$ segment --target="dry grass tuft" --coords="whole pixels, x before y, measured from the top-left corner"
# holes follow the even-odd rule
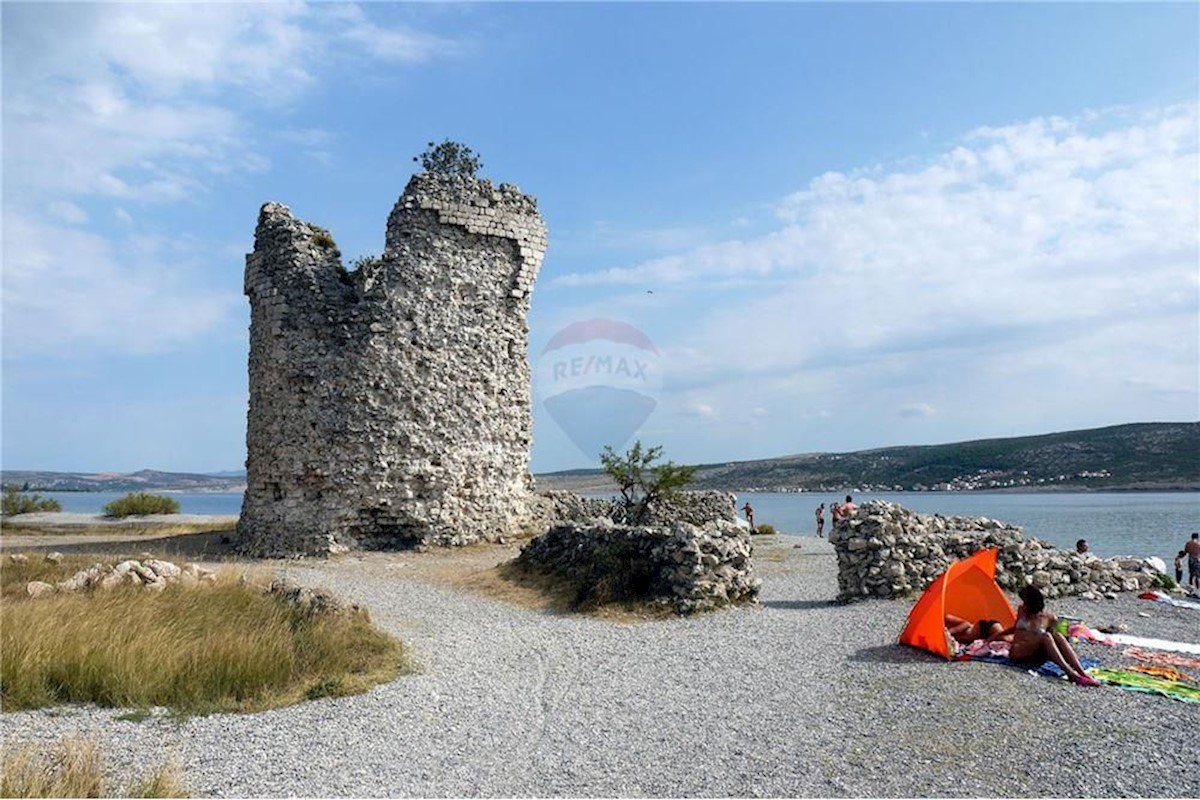
[[[60,536],[111,536],[115,535],[147,537],[158,537],[177,536],[201,533],[232,532],[237,522],[223,521],[189,522],[121,521],[92,524],[67,524],[6,518],[3,524],[4,531],[10,534]]]
[[[671,618],[678,615],[670,608],[660,603],[632,600],[612,600],[605,602],[593,602],[580,597],[581,592],[578,584],[567,579],[526,569],[514,559],[489,568],[460,574],[453,584],[492,599],[525,607],[559,613],[581,613],[603,619],[619,622],[634,622]]]
[[[30,745],[5,753],[0,781],[0,796],[12,798],[94,798],[119,796],[106,785],[99,745],[92,740],[68,738],[61,741],[48,752]],[[177,798],[186,797],[177,766],[169,761],[149,775],[130,783],[122,796],[152,798]]]
[[[238,573],[224,572],[214,584],[173,584],[158,594],[132,585],[87,593],[57,594],[30,600],[23,592],[25,580],[57,581],[96,561],[92,556],[68,556],[59,567],[33,558],[25,564],[4,564],[4,602],[0,609],[0,703],[7,710],[75,703],[141,708],[162,706],[185,712],[253,711],[290,704],[304,699],[360,693],[409,669],[402,643],[372,626],[365,611],[313,615],[261,591]]]

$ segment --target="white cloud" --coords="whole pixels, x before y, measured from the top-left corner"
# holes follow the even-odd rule
[[[168,273],[174,263],[196,264],[212,256],[201,241],[156,268],[149,260],[130,265],[118,249],[126,242],[101,238],[112,217],[90,220],[83,203],[98,198],[121,201],[111,212],[126,227],[132,223],[131,207],[201,201],[219,184],[271,166],[263,144],[280,139],[262,118],[263,108],[281,115],[316,83],[319,68],[331,60],[357,59],[361,63],[423,60],[454,51],[454,43],[397,26],[378,26],[358,6],[288,3],[10,4],[4,8],[3,54],[5,122],[3,132],[6,355],[20,355],[24,348],[69,350],[78,336],[134,351],[195,337],[222,317],[225,298],[210,297],[187,281],[206,282],[184,269]],[[294,133],[316,152],[330,141],[327,133],[312,129]],[[139,229],[154,229],[154,213],[139,213]]]
[[[915,167],[878,166],[850,173],[827,173],[778,204],[780,228],[762,237],[726,241],[670,254],[626,268],[564,276],[558,282],[568,286],[655,287],[656,316],[677,320],[678,335],[657,334],[668,391],[683,397],[699,392],[732,420],[746,407],[745,386],[755,386],[754,402],[774,411],[773,437],[783,424],[824,436],[817,409],[831,409],[861,433],[863,446],[891,440],[935,413],[941,430],[961,429],[964,436],[1044,430],[1052,426],[1195,416],[1200,366],[1200,171],[1197,106],[1189,105],[1136,114],[1119,111],[977,129],[936,159]],[[720,292],[720,301],[700,308],[695,291],[710,299]],[[775,452],[779,444],[764,439],[758,452]],[[1154,387],[1129,385],[1129,377],[1156,382]]]
[[[52,216],[63,222],[78,225],[86,223],[89,217],[86,211],[77,205],[68,201],[61,200],[50,203],[46,210]]]
[[[935,409],[930,405],[926,403],[912,403],[901,406],[897,411],[897,415],[903,418],[914,419],[928,418],[935,415]]]
[[[240,295],[197,288],[196,268],[177,252],[173,254],[133,239],[117,243],[79,229],[48,224],[19,215],[8,215],[5,220],[3,295],[5,354],[81,353],[110,352],[144,353],[168,350],[232,318],[241,307]]]

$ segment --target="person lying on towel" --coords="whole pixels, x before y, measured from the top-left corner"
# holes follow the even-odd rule
[[[1061,668],[1070,680],[1082,686],[1101,686],[1098,681],[1086,674],[1075,652],[1064,636],[1056,631],[1058,620],[1055,615],[1045,610],[1045,601],[1042,592],[1031,584],[1018,592],[1023,604],[1018,608],[1016,621],[1013,626],[997,634],[990,634],[986,640],[992,641],[1008,634],[1013,635],[1009,656],[1012,661],[1036,667],[1049,659]]]
[[[945,614],[944,623],[948,633],[958,642],[964,644],[969,644],[976,640],[987,639],[994,633],[998,634],[1002,632],[1003,626],[996,620],[981,619],[977,623],[972,623],[953,614]]]

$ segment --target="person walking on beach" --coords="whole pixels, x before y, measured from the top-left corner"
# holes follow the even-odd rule
[[[754,514],[753,509],[749,502],[747,502],[742,509],[750,526],[751,533],[755,532],[754,518],[753,515]]]
[[[1185,545],[1184,549],[1188,557],[1188,585],[1194,589],[1200,590],[1200,533],[1195,532],[1191,534],[1191,538]]]
[[[821,503],[816,510],[815,514],[817,526],[817,534],[819,538],[823,538],[824,516],[824,511],[825,507],[824,503]]]

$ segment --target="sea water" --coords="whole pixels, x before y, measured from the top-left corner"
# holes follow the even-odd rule
[[[1170,568],[1174,557],[1192,531],[1200,531],[1200,492],[1050,493],[920,492],[854,495],[856,504],[877,498],[898,503],[920,513],[951,515],[983,516],[1022,526],[1026,535],[1037,537],[1063,548],[1073,549],[1076,539],[1087,539],[1092,551],[1101,558],[1116,555],[1159,556]],[[769,523],[784,533],[815,536],[815,509],[819,503],[826,503],[826,533],[831,525],[830,503],[843,499],[844,494],[798,493],[743,493],[738,494],[738,508],[749,502],[754,507],[756,523]],[[240,513],[242,493],[165,493],[181,502],[181,513],[235,515]],[[59,500],[65,512],[100,513],[103,505],[125,493],[48,492],[41,495]]]
[[[1022,527],[1026,536],[1039,538],[1061,548],[1073,550],[1078,539],[1087,539],[1091,551],[1102,558],[1116,555],[1159,556],[1170,570],[1175,555],[1193,531],[1200,531],[1200,492],[1029,493],[985,492],[912,492],[906,493],[854,494],[854,502],[859,505],[870,500],[893,501],[919,513],[987,517]],[[755,523],[769,523],[782,532],[815,536],[815,509],[822,501],[826,506],[826,534],[831,526],[830,504],[844,499],[845,493],[743,493],[738,493],[738,509],[748,501],[754,509]]]

